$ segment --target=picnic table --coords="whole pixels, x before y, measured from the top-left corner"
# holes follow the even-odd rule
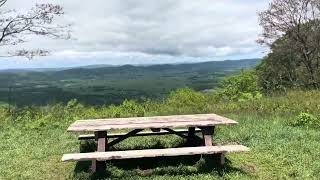
[[[171,156],[193,155],[208,154],[216,154],[220,156],[220,165],[224,165],[225,154],[229,152],[237,152],[248,151],[249,149],[242,145],[216,145],[213,140],[214,131],[216,126],[225,125],[237,125],[236,121],[214,114],[199,114],[195,115],[183,115],[167,116],[145,117],[120,118],[106,119],[79,120],[70,125],[67,131],[72,132],[93,132],[94,134],[88,134],[79,136],[79,139],[95,139],[97,142],[97,151],[89,153],[80,153],[64,154],[61,161],[92,161],[92,170],[95,172],[100,172],[105,171],[106,165],[105,161],[116,159],[128,159],[148,157]],[[115,145],[130,137],[141,136],[151,136],[166,135],[168,134],[174,134],[182,138],[186,138],[190,147],[185,147],[161,149],[134,150],[118,151],[108,151],[110,147]],[[195,147],[192,142],[199,138],[195,133],[201,132],[203,141],[202,146]],[[118,130],[128,130],[128,129],[132,130],[126,133],[113,134],[109,131]],[[144,131],[150,129],[152,131]],[[109,140],[114,139],[113,142]]]

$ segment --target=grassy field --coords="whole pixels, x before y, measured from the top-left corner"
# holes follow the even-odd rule
[[[211,96],[193,92],[175,92],[162,102],[147,102],[140,104],[133,101],[127,101],[119,106],[93,107],[83,106],[75,101],[69,102],[68,106],[56,105],[41,107],[30,107],[22,109],[13,109],[10,114],[5,106],[0,108],[0,163],[0,179],[87,179],[94,178],[87,170],[87,164],[79,163],[64,163],[60,162],[62,154],[72,152],[79,152],[80,145],[75,134],[67,133],[66,129],[74,120],[82,118],[143,116],[174,114],[217,113],[239,121],[239,125],[231,127],[219,127],[216,133],[215,140],[220,144],[244,144],[252,149],[249,153],[231,154],[227,156],[227,167],[223,170],[218,170],[210,158],[203,156],[181,157],[116,161],[108,162],[108,179],[163,179],[167,180],[176,179],[260,179],[317,179],[320,175],[320,134],[319,127],[310,125],[309,118],[301,119],[299,114],[306,113],[312,116],[311,120],[319,123],[320,107],[320,91],[308,91],[306,92],[291,92],[285,95],[281,95],[243,102],[216,102]],[[162,147],[175,147],[180,145],[184,142],[176,136],[166,136],[167,137],[137,138],[126,141],[115,148],[120,149],[153,148]],[[80,148],[90,147],[86,144],[82,144]]]

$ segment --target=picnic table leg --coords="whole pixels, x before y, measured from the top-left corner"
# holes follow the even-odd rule
[[[192,145],[195,144],[195,127],[189,127],[188,130],[188,136],[187,143],[188,145]]]
[[[203,136],[204,144],[206,146],[213,146],[214,144],[213,138],[215,127],[213,126],[208,126],[210,127],[205,127],[201,128]],[[225,153],[220,153],[219,155],[218,153],[219,159],[219,166],[222,167],[224,166],[225,162]]]
[[[212,137],[214,133],[215,126],[209,126],[207,127],[203,127],[201,128],[203,136],[204,144],[206,146],[213,146],[213,137]]]
[[[97,151],[100,152],[106,152],[106,151],[108,148],[107,131],[97,131],[99,132],[95,132],[95,138],[97,142]],[[92,160],[92,170],[93,172],[102,173],[106,170],[106,162],[104,161],[98,161],[94,160],[93,162]]]

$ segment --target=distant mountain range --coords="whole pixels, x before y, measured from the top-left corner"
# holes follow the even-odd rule
[[[199,91],[203,91],[216,88],[221,80],[226,77],[237,73],[243,69],[249,69],[254,67],[262,61],[259,59],[245,59],[247,60],[221,61],[217,61],[196,63],[174,64],[148,65],[125,65],[121,66],[99,65],[86,66],[73,68],[37,69],[26,69],[4,70],[0,71],[0,101],[12,101],[11,103],[22,106],[25,105],[45,105],[49,103],[61,102],[65,103],[72,99],[76,99],[85,104],[95,105],[120,104],[126,99],[142,100],[149,99],[161,99],[166,96],[172,91],[179,88],[189,87]]]
[[[186,63],[166,64],[147,64],[129,65],[131,64],[123,65],[114,65],[102,64],[83,66],[75,67],[71,67],[51,68],[31,68],[11,69],[0,69],[0,73],[18,73],[37,72],[46,72],[61,71],[73,69],[93,69],[100,68],[117,67],[126,66],[141,67],[160,66],[166,66],[189,65],[198,65],[205,64],[203,65],[210,64],[217,64],[217,65],[226,63],[227,64],[233,63],[236,65],[242,64],[244,66],[248,66],[255,65],[261,61],[261,59],[243,59],[239,60],[234,60],[214,61],[202,62],[198,63],[196,62],[190,63]]]

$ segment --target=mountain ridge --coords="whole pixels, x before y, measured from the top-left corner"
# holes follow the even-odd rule
[[[188,65],[206,64],[211,63],[220,63],[235,62],[252,61],[261,61],[261,59],[259,58],[255,58],[251,59],[247,59],[231,60],[214,61],[194,62],[188,62],[174,63],[154,64],[126,64],[120,65],[102,64],[98,64],[82,66],[68,67],[48,68],[22,68],[4,69],[0,69],[0,73],[20,73],[39,72],[55,72],[68,70],[75,69],[90,69],[107,68],[114,67],[112,68],[121,67],[127,67],[131,66],[136,67],[141,67],[160,66],[169,66]]]
[[[0,102],[12,101],[11,103],[21,106],[38,105],[45,105],[58,102],[67,103],[72,99],[76,99],[84,104],[97,105],[121,104],[124,100],[129,99],[140,101],[148,99],[156,99],[160,100],[168,95],[173,91],[180,88],[191,88],[198,91],[203,91],[216,88],[225,77],[239,73],[243,69],[251,69],[262,61],[259,59],[249,60],[227,61],[216,61],[196,63],[180,64],[167,64],[143,66],[130,65],[101,67],[86,67],[69,69],[65,69],[58,71],[48,71],[42,72],[36,71],[28,72],[24,71],[20,72],[4,72],[0,73]]]

